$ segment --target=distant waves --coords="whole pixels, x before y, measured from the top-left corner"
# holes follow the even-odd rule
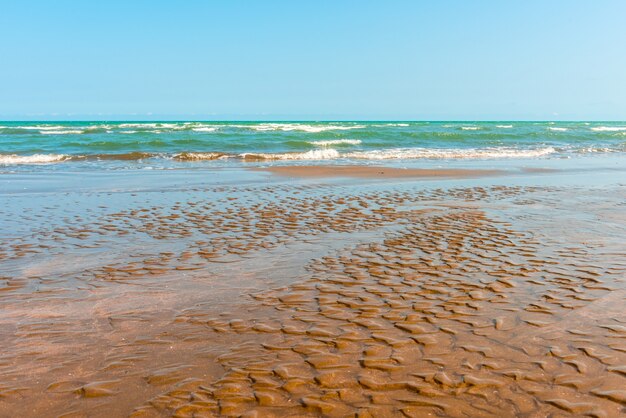
[[[187,163],[207,162],[239,164],[268,161],[337,161],[470,160],[569,158],[576,155],[626,152],[626,122],[331,122],[216,122],[185,121],[177,122],[0,122],[0,165],[35,165],[84,162],[92,167],[101,162],[127,161],[142,165],[145,161],[165,167]]]

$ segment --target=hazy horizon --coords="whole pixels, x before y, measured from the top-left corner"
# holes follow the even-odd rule
[[[130,117],[126,118],[119,116],[112,117],[72,118],[43,118],[3,119],[0,114],[0,122],[12,123],[29,122],[54,123],[109,122],[113,123],[136,122],[203,122],[214,123],[227,122],[256,123],[263,122],[274,123],[283,122],[292,123],[361,122],[365,123],[372,122],[448,123],[504,123],[508,122],[515,123],[594,123],[626,123],[626,119],[528,119],[432,119],[388,118],[287,118],[271,117],[253,119],[241,117],[223,118],[198,118],[191,115],[187,117],[172,117],[157,115],[153,117],[134,118]]]

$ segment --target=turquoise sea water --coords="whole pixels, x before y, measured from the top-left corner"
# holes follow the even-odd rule
[[[121,165],[153,168],[194,165],[244,165],[262,162],[311,163],[421,162],[470,160],[559,159],[585,155],[621,154],[626,152],[626,122],[44,122],[0,122],[0,165],[37,170],[43,166],[73,164],[74,168],[86,163],[91,167],[113,168]]]

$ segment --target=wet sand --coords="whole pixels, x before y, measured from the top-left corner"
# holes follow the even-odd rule
[[[626,408],[626,249],[625,188],[621,186],[554,186],[529,173],[525,185],[509,185],[495,177],[487,181],[368,183],[372,170],[367,169],[360,180],[336,183],[272,181],[233,185],[194,185],[171,188],[9,195],[0,251],[0,416],[132,416],[136,417],[259,416],[441,416],[460,417],[621,416]]]
[[[320,166],[311,166],[304,165],[296,166],[292,165],[290,166],[275,166],[255,169],[259,171],[265,171],[284,176],[295,177],[311,177],[315,178],[324,177],[376,178],[469,178],[487,176],[501,175],[507,172],[503,170],[485,169],[429,169],[407,168],[399,168],[379,166],[370,166],[354,165],[342,166],[338,165]]]

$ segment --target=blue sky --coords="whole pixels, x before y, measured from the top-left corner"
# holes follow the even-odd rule
[[[539,1],[339,1],[226,1],[62,1],[0,1],[0,119],[346,119],[509,120],[626,119],[626,1],[543,0]]]

